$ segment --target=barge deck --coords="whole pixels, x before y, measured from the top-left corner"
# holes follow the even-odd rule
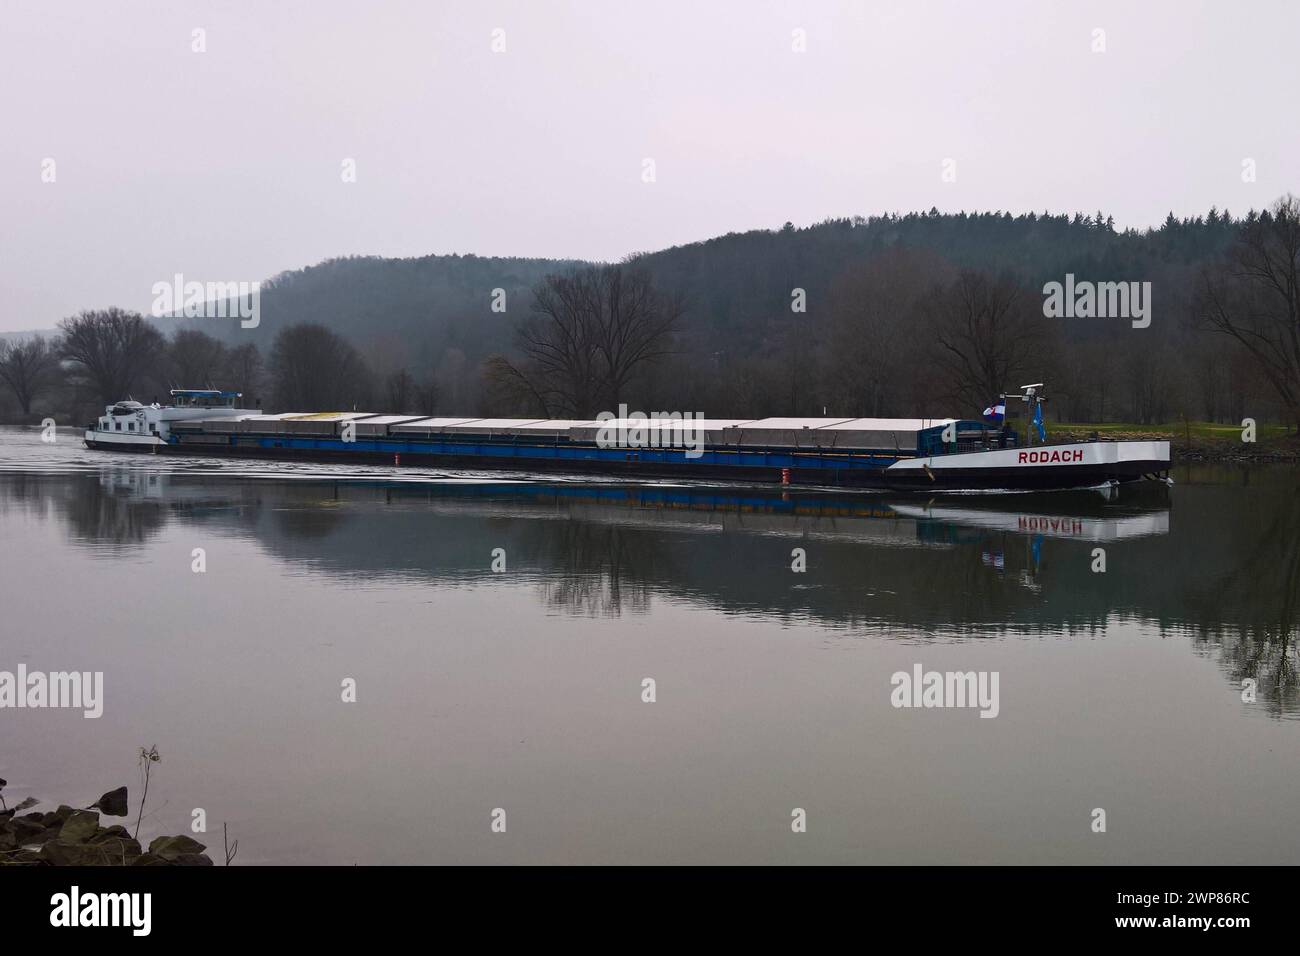
[[[669,479],[698,479],[921,492],[981,490],[1042,490],[1090,487],[1167,476],[1170,457],[1168,441],[1096,441],[1018,446],[1012,433],[975,420],[942,419],[776,418],[753,420],[606,418],[593,421],[432,417],[349,412],[265,415],[236,408],[237,394],[203,390],[177,390],[170,406],[118,403],[85,432],[86,446],[99,450],[300,460],[353,461],[448,468],[495,469]]]

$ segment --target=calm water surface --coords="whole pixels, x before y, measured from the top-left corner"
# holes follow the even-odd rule
[[[240,842],[239,863],[1300,863],[1300,733],[1296,638],[1300,574],[1300,475],[1292,468],[1178,470],[1172,492],[1153,486],[1109,500],[1096,493],[917,500],[724,488],[541,481],[414,470],[115,455],[84,450],[73,432],[43,445],[34,431],[0,430],[0,669],[104,671],[103,718],[62,710],[0,710],[0,769],[8,796],[83,805],[123,782],[138,796],[135,753],[142,744],[160,749],[141,837],[188,831],[192,808],[204,808],[218,855],[222,820]],[[971,709],[894,709],[890,675],[920,663],[926,670],[999,672],[1000,713],[992,720]],[[792,808],[807,810],[807,833],[791,833]],[[507,811],[507,833],[490,832],[493,808]],[[1091,832],[1092,809],[1106,809],[1107,833]],[[657,702],[642,702],[642,679],[656,680]],[[806,552],[807,572],[791,572],[793,548]],[[341,701],[343,679],[356,680],[357,702]],[[207,572],[192,572],[193,549],[205,549]],[[1105,549],[1106,573],[1092,572],[1095,548]],[[492,572],[493,549],[504,549],[505,571]]]

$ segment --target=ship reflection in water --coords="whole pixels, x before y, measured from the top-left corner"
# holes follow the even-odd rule
[[[1016,630],[1100,633],[1115,615],[1193,632],[1199,652],[1218,652],[1234,681],[1253,677],[1280,712],[1295,710],[1296,581],[1300,581],[1300,498],[1280,488],[1270,494],[1272,520],[1265,526],[1233,511],[1245,505],[1231,488],[1197,487],[1193,494],[1216,500],[1179,509],[1180,534],[1171,537],[1172,495],[1160,485],[1039,495],[968,495],[932,499],[711,487],[419,481],[343,476],[285,482],[201,477],[103,465],[93,474],[7,483],[6,498],[36,497],[61,511],[73,542],[125,558],[172,522],[254,540],[294,575],[309,571],[361,589],[394,578],[453,585],[528,585],[549,608],[605,618],[648,613],[655,595],[708,605],[728,613],[765,615],[875,633],[975,638]],[[493,550],[504,550],[506,575],[492,573]],[[803,550],[804,572],[795,572],[795,547]]]
[[[134,747],[158,743],[171,804],[158,810],[158,832],[183,832],[193,805],[234,824],[246,862],[1289,862],[1300,856],[1300,748],[1296,748],[1300,495],[1291,469],[1181,469],[1172,488],[1151,484],[1101,492],[925,498],[732,488],[532,481],[405,471],[118,459],[28,445],[0,448],[0,525],[8,555],[1,584],[12,664],[104,670],[106,706],[99,722],[17,712],[0,776],[36,781],[42,796],[82,805],[120,780],[78,780],[85,765],[133,768]],[[891,708],[890,674],[918,667],[1001,673],[998,717]],[[481,835],[495,806],[509,807],[509,841]],[[1087,826],[1098,805],[1125,829],[1102,841]],[[788,814],[808,807],[810,828],[791,845]],[[341,678],[357,679],[357,704],[338,703]],[[644,677],[659,682],[654,706],[640,700]]]

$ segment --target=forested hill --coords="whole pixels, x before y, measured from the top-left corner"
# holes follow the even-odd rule
[[[283,273],[262,283],[261,321],[257,329],[242,330],[237,322],[223,320],[159,321],[164,328],[193,327],[234,344],[253,342],[265,351],[280,330],[301,322],[316,322],[344,335],[379,365],[431,368],[448,349],[459,350],[469,357],[481,357],[510,339],[512,314],[491,311],[493,289],[504,289],[507,305],[527,301],[531,288],[548,273],[580,265],[569,261],[451,255],[433,255],[417,258],[351,257],[327,260],[315,266]]]
[[[1254,388],[1253,377],[1215,338],[1190,329],[1191,304],[1201,271],[1222,259],[1249,220],[1216,211],[1182,221],[1171,216],[1157,229],[1120,231],[1106,214],[938,213],[857,217],[738,233],[631,257],[661,292],[680,297],[685,307],[673,341],[675,358],[648,371],[636,394],[669,407],[705,407],[749,414],[811,414],[829,406],[895,415],[929,406],[936,376],[916,373],[934,366],[933,350],[912,348],[925,337],[922,312],[936,301],[924,293],[951,284],[962,269],[1008,280],[1024,291],[1024,307],[1040,313],[1016,367],[1053,384],[1064,399],[1057,413],[1099,418],[1121,413],[1142,421],[1178,413],[1210,418],[1235,414]],[[266,355],[277,333],[300,323],[318,323],[343,335],[358,348],[377,382],[400,371],[437,384],[440,411],[496,408],[483,390],[486,358],[515,352],[515,327],[528,316],[534,289],[547,274],[568,272],[583,262],[438,254],[419,258],[349,257],[282,274],[263,284],[260,328],[246,332],[229,319],[158,320],[163,329],[198,328],[233,345],[253,343]],[[1041,318],[1041,288],[1067,275],[1096,282],[1150,282],[1154,319],[1138,340],[1129,334],[1128,321]],[[797,289],[807,307],[791,309]]]
[[[1072,272],[1078,277],[1111,281],[1152,279],[1169,270],[1193,269],[1217,255],[1236,235],[1236,222],[1212,210],[1209,216],[1180,221],[1171,218],[1158,230],[1118,232],[1106,216],[992,213],[944,214],[928,213],[831,220],[810,226],[736,233],[633,257],[650,272],[659,288],[685,296],[685,337],[703,346],[724,342],[743,352],[762,350],[766,339],[765,320],[788,314],[792,289],[805,289],[811,313],[845,274],[890,248],[925,249],[952,266],[1011,273],[1029,288]],[[436,367],[447,350],[458,350],[472,366],[492,352],[508,350],[514,322],[527,310],[533,286],[548,272],[564,271],[582,263],[558,260],[437,255],[415,258],[352,257],[329,260],[301,270],[283,273],[263,284],[261,327],[250,334],[231,322],[195,321],[190,325],[231,342],[253,341],[265,349],[278,330],[300,322],[318,322],[349,337],[377,366]],[[492,311],[494,289],[505,290],[506,312]]]
[[[1013,217],[1010,213],[946,214],[931,212],[831,220],[807,227],[737,233],[641,256],[637,259],[651,270],[660,286],[685,293],[690,326],[720,331],[734,338],[757,337],[754,318],[777,311],[788,312],[792,288],[805,288],[811,303],[825,296],[846,274],[889,249],[905,248],[931,252],[948,265],[994,273],[1008,272],[1031,289],[1072,272],[1078,277],[1109,281],[1150,280],[1170,269],[1194,268],[1218,255],[1237,235],[1237,222],[1211,209],[1209,216],[1179,221],[1170,216],[1159,230],[1119,232],[1105,214],[1067,216],[1029,213]]]

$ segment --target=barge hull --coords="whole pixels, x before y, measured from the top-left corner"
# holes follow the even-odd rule
[[[984,490],[1032,491],[1083,488],[1138,480],[1168,473],[1169,459],[1158,454],[1131,456],[1099,453],[1104,443],[1062,448],[1086,448],[1088,460],[1062,464],[1043,463],[1023,468],[1014,463],[978,466],[977,457],[1015,455],[1015,451],[978,452],[909,459],[866,454],[835,457],[786,450],[740,451],[709,449],[699,459],[687,460],[679,453],[661,450],[614,450],[565,445],[447,443],[433,449],[418,441],[369,440],[346,443],[336,439],[243,436],[218,443],[181,440],[140,447],[85,439],[87,447],[99,450],[294,461],[349,462],[448,469],[487,470],[675,480],[711,480],[888,490],[923,494],[947,491]]]

